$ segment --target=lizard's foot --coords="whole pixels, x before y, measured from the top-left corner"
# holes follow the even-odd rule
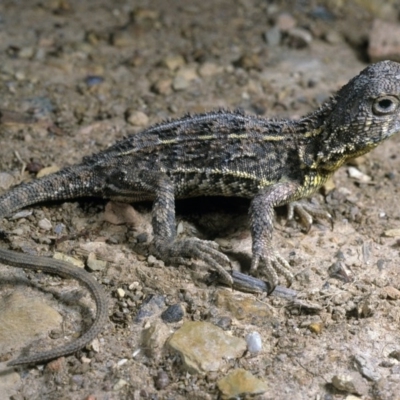
[[[271,249],[265,249],[261,254],[254,253],[253,257],[250,271],[252,274],[257,270],[260,263],[264,264],[263,265],[263,272],[271,288],[270,294],[275,288],[279,282],[278,273],[282,274],[286,279],[289,287],[291,285],[294,279],[289,263],[278,253]]]
[[[329,220],[333,229],[333,219],[330,213],[329,213],[324,209],[321,206],[313,204],[306,200],[298,200],[300,201],[295,201],[288,204],[288,214],[287,216],[288,220],[293,220],[295,212],[299,217],[301,222],[306,229],[307,233],[310,230],[313,222],[313,218],[321,218]]]
[[[187,266],[192,258],[200,260],[204,262],[220,274],[222,279],[227,285],[232,286],[233,282],[232,276],[229,273],[225,268],[230,267],[230,261],[228,257],[218,250],[218,244],[212,241],[207,241],[196,238],[186,238],[171,242],[161,241],[156,242],[153,246],[156,256],[168,264],[173,264],[177,265],[182,264]]]

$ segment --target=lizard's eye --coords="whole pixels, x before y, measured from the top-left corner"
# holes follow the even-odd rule
[[[392,96],[383,96],[374,100],[374,102],[372,108],[373,113],[377,115],[381,115],[390,114],[394,113],[397,109],[399,104],[399,100],[396,97]]]

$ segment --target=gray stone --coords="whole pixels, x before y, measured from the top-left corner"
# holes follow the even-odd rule
[[[260,334],[257,332],[250,332],[246,337],[246,339],[248,351],[254,354],[259,353],[262,349],[262,340]]]

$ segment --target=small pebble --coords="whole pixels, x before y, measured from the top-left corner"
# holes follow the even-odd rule
[[[99,271],[104,270],[107,266],[107,261],[97,259],[95,253],[92,252],[88,254],[87,263],[86,261],[88,268],[92,271]]]
[[[155,82],[152,86],[152,91],[157,94],[165,95],[170,93],[171,92],[172,80],[169,78],[161,78]]]
[[[140,322],[147,318],[151,317],[153,315],[160,313],[161,309],[165,308],[165,300],[164,296],[158,295],[148,295],[142,304],[139,308],[134,322]]]
[[[54,232],[58,235],[61,235],[65,228],[66,228],[64,224],[62,223],[57,224],[54,228]]]
[[[115,391],[118,391],[122,389],[122,388],[128,384],[128,382],[127,381],[123,379],[119,379],[113,387],[114,392]]]
[[[332,384],[336,389],[350,393],[362,395],[368,393],[368,386],[364,381],[359,373],[353,372],[338,374],[333,376],[332,380]]]
[[[150,267],[163,268],[164,266],[164,262],[162,260],[158,260],[157,258],[152,255],[149,255],[147,259],[147,261]]]
[[[323,325],[321,322],[316,322],[308,325],[308,329],[312,332],[318,334],[322,333]]]
[[[217,327],[218,325],[221,329],[225,330],[227,330],[231,327],[232,323],[232,319],[230,317],[224,316],[219,318],[214,322]]]
[[[42,169],[38,172],[36,177],[39,178],[43,177],[50,174],[54,173],[60,170],[60,167],[53,165],[54,166],[46,167]]]
[[[149,118],[144,112],[130,109],[129,108],[126,112],[126,119],[128,123],[134,126],[137,126],[142,127],[147,126],[149,122]]]
[[[391,229],[387,230],[384,232],[384,236],[389,237],[399,237],[400,235],[400,228],[396,228],[398,229]]]
[[[121,288],[118,288],[117,291],[118,296],[121,298],[123,298],[125,295],[125,290]]]
[[[13,215],[10,219],[11,220],[15,220],[25,218],[32,215],[32,210],[22,210]]]
[[[262,349],[262,340],[260,334],[257,332],[250,332],[246,337],[247,348],[249,352],[254,354],[259,353]]]
[[[400,291],[394,287],[392,286],[387,286],[383,288],[382,289],[382,297],[392,300],[396,300],[400,299]]]
[[[94,352],[99,353],[100,349],[100,343],[98,339],[97,338],[95,339],[91,342],[91,347]]]
[[[361,182],[366,183],[370,182],[371,181],[371,177],[361,172],[361,171],[354,167],[349,167],[348,170],[349,177],[353,178]]]
[[[127,363],[128,359],[124,358],[125,359],[122,359],[117,362],[117,366],[119,367]]]
[[[276,22],[276,26],[280,31],[285,32],[286,32],[295,27],[297,23],[295,19],[291,14],[287,13],[281,13],[277,18]]]
[[[166,372],[164,371],[159,371],[157,375],[154,380],[155,386],[158,390],[161,390],[166,388],[169,384],[170,383],[169,378]]]
[[[15,179],[14,176],[6,172],[0,172],[0,189],[7,190],[15,183]]]
[[[86,77],[85,80],[86,85],[90,87],[93,86],[100,84],[103,82],[104,82],[104,78],[102,76],[94,75],[90,75]]]
[[[273,27],[264,33],[264,38],[267,44],[273,47],[277,46],[280,44],[282,37],[281,31],[280,31],[278,27]]]
[[[213,63],[209,62],[205,62],[200,66],[198,71],[200,76],[204,78],[205,77],[210,77],[222,72],[223,71],[223,67]]]
[[[163,64],[171,71],[175,71],[176,70],[184,65],[185,65],[185,61],[183,57],[179,55],[177,56],[171,56],[167,57],[163,60]]]
[[[82,260],[72,257],[60,252],[56,252],[53,254],[53,258],[71,263],[72,264],[77,267],[82,268],[86,267],[85,266]]]
[[[288,31],[288,41],[290,46],[294,48],[299,49],[307,47],[312,41],[313,38],[310,32],[304,29],[300,28],[294,28]]]
[[[183,307],[180,303],[169,306],[161,315],[161,317],[164,322],[170,323],[177,322],[182,320],[185,314],[185,312]]]
[[[52,225],[50,221],[46,218],[43,219],[42,219],[38,222],[38,226],[42,229],[46,231],[52,229]]]
[[[198,75],[196,69],[191,67],[183,67],[178,70],[174,79],[173,78],[172,86],[175,91],[178,91],[187,89],[190,85],[192,81],[198,78]]]

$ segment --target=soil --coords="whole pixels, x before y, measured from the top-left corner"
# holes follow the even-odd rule
[[[364,399],[400,399],[399,339],[400,315],[400,276],[398,272],[399,243],[400,207],[397,197],[400,187],[399,135],[352,164],[361,174],[360,178],[349,176],[349,165],[342,167],[316,198],[335,217],[333,230],[327,221],[317,221],[307,234],[299,223],[287,224],[284,210],[278,210],[274,242],[282,255],[290,260],[297,278],[292,286],[306,302],[319,305],[314,309],[293,307],[284,299],[262,296],[257,298],[271,310],[273,318],[239,318],[215,301],[219,287],[203,282],[208,270],[203,266],[168,268],[148,256],[149,234],[104,221],[105,200],[91,199],[33,206],[30,215],[3,221],[2,229],[12,233],[10,246],[19,251],[51,256],[56,251],[87,262],[89,252],[108,263],[105,269],[93,272],[110,297],[110,320],[95,344],[51,365],[18,369],[19,376],[6,399],[211,399],[220,397],[217,383],[233,367],[242,367],[267,383],[269,389],[258,399],[340,399],[353,394]],[[95,1],[51,0],[27,2],[4,0],[0,3],[0,84],[1,132],[0,185],[5,192],[12,185],[35,178],[44,167],[71,165],[123,137],[165,119],[218,108],[237,109],[269,117],[296,118],[310,112],[368,64],[366,45],[373,19],[382,16],[372,2],[224,0],[204,1],[141,0]],[[260,354],[245,354],[222,371],[188,374],[177,355],[164,348],[152,353],[140,352],[143,329],[160,314],[138,322],[136,316],[148,297],[162,295],[165,306],[180,303],[185,310],[184,321],[215,321],[216,316],[231,319],[227,330],[239,338],[258,330],[265,348]],[[0,267],[1,297],[20,289],[29,297],[39,298],[60,312],[64,319],[63,328],[32,339],[32,351],[62,343],[64,334],[70,340],[91,321],[84,311],[94,306],[75,282]],[[240,233],[247,238],[247,201],[232,199],[179,201],[177,208],[180,231],[227,243]],[[333,377],[353,373],[360,374],[361,389],[338,390]],[[150,204],[141,204],[136,207],[143,217],[142,229],[148,233]],[[16,357],[22,350],[16,347],[2,353],[2,361]],[[285,23],[297,25],[299,32],[287,31]],[[394,1],[392,5],[391,20],[400,12]],[[182,322],[167,324],[172,333]]]

